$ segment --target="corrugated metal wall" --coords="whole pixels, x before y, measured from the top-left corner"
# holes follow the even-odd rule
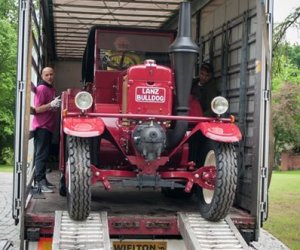
[[[257,185],[257,180],[253,177],[253,173],[258,171],[257,154],[257,147],[253,144],[256,141],[255,137],[259,136],[257,129],[257,125],[254,119],[255,112],[260,112],[255,101],[256,86],[261,83],[256,81],[255,72],[257,52],[256,47],[256,37],[257,21],[255,1],[247,0],[233,0],[229,1],[215,0],[203,8],[200,12],[200,23],[198,28],[200,29],[200,61],[212,61],[215,69],[215,77],[218,82],[221,93],[229,99],[230,105],[229,113],[235,115],[238,124],[244,137],[240,144],[236,146],[239,153],[239,175],[238,192],[236,202],[239,206],[249,211],[249,209],[254,216],[257,209],[257,194],[253,192],[253,185]]]

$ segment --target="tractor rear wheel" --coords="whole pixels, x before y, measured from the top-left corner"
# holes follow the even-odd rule
[[[213,221],[217,221],[226,217],[234,201],[236,189],[237,181],[237,160],[233,144],[229,143],[221,143],[208,140],[206,146],[206,155],[203,166],[215,166],[216,176],[214,183],[215,188],[212,190],[201,188],[200,187],[196,188],[196,194],[199,200],[200,212],[203,217],[209,220]]]
[[[83,138],[70,136],[67,136],[67,150],[68,156],[67,163],[67,177],[66,175],[67,183],[67,201],[69,216],[74,220],[85,220],[89,215],[91,208],[91,188],[90,181],[91,177],[90,160],[89,142],[87,138]]]

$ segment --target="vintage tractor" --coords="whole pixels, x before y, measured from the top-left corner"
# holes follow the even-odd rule
[[[228,101],[223,97],[216,97],[211,104],[216,117],[203,117],[200,107],[193,110],[193,117],[189,113],[190,95],[194,69],[198,53],[198,48],[191,38],[190,4],[186,2],[181,5],[177,36],[174,41],[174,32],[145,29],[123,29],[96,26],[91,29],[88,40],[83,61],[83,77],[84,87],[80,89],[69,89],[62,93],[60,160],[61,180],[60,193],[67,196],[68,210],[70,217],[75,220],[85,220],[91,211],[91,186],[101,181],[105,189],[111,189],[113,184],[122,184],[139,188],[150,187],[161,189],[165,195],[177,196],[194,193],[198,196],[200,213],[209,220],[216,221],[226,216],[234,200],[237,180],[237,162],[234,144],[241,139],[241,134],[232,117],[224,117],[228,107]]]

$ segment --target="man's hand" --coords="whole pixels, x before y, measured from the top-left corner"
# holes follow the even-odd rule
[[[60,107],[61,101],[60,96],[57,97],[52,101],[50,103],[51,108],[59,108]]]

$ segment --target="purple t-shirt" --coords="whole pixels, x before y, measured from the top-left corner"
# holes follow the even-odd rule
[[[52,109],[41,113],[36,113],[33,118],[32,125],[32,129],[35,130],[38,128],[44,128],[48,130],[53,133],[55,131],[56,123],[57,110],[56,109]],[[36,89],[36,91],[34,99],[34,103],[35,107],[39,107],[40,106],[48,103],[52,101],[55,97],[55,89],[52,87],[46,85],[48,84],[40,84]]]

